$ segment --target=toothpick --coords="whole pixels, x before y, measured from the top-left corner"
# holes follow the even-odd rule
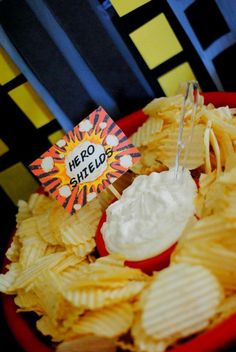
[[[185,150],[184,157],[182,166],[180,176],[182,175],[186,166],[187,160],[191,146],[195,121],[196,114],[198,105],[199,95],[199,86],[197,81],[189,81],[187,85],[186,92],[185,94],[179,121],[179,127],[177,143],[177,148],[175,164],[175,178],[178,179],[179,173],[179,169],[180,157],[183,150],[184,148]],[[183,139],[184,120],[185,116],[187,107],[188,100],[191,94],[192,96],[192,112],[191,117],[190,132],[187,141],[187,142],[184,146]]]

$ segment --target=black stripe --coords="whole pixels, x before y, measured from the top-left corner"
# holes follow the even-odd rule
[[[87,186],[86,184],[83,188],[83,205],[85,205],[87,200]]]
[[[115,136],[119,136],[123,131],[120,129],[115,132]]]
[[[161,4],[163,0],[153,0],[155,1],[150,1],[147,3],[123,16],[119,19],[122,24],[123,27],[125,27],[126,31],[130,33],[143,25],[155,17],[162,12],[162,8]],[[113,21],[116,21],[115,17]]]
[[[41,179],[45,177],[49,177],[48,176],[56,174],[58,171],[57,170],[54,170],[47,172],[36,176],[40,179]]]
[[[58,187],[59,184],[55,185],[51,190],[50,188],[50,193],[56,192],[55,191]]]
[[[43,183],[43,185],[44,187],[48,186],[55,181],[58,180],[57,178],[53,178]]]
[[[120,144],[126,141],[127,139],[127,137],[125,136],[119,141],[119,145]],[[133,148],[133,145],[132,146]]]
[[[156,67],[157,68],[152,69],[152,74],[156,77],[158,77],[162,75],[185,62],[188,60],[184,51],[183,51],[179,53],[167,60],[163,63]]]
[[[55,119],[48,122],[48,123],[38,129],[41,132],[39,133],[43,133],[46,137],[47,136],[51,134],[60,129],[61,129],[61,127],[57,120]]]
[[[63,205],[63,206],[65,209],[70,199],[70,197],[67,197],[64,202]]]
[[[107,133],[110,133],[113,129],[114,127],[115,129],[115,125],[116,125],[114,121],[113,121],[111,125],[109,127],[107,131]]]
[[[99,118],[99,114],[95,114],[94,123],[94,125],[95,127]]]
[[[19,74],[19,75],[10,81],[3,85],[3,87],[4,91],[8,92],[27,82],[27,80],[23,74]]]

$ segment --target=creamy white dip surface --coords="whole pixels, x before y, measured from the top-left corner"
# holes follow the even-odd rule
[[[137,261],[155,256],[167,249],[179,239],[188,221],[194,214],[195,209],[194,204],[194,199],[196,195],[197,189],[196,185],[189,171],[185,170],[180,180],[176,180],[174,173],[174,168],[170,170],[159,173],[154,172],[149,175],[141,175],[137,177],[129,187],[125,189],[120,199],[113,203],[108,207],[106,212],[107,218],[102,227],[101,232],[107,249],[109,253],[119,253],[129,260]]]

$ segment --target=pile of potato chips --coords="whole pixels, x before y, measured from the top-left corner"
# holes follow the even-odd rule
[[[100,258],[96,255],[95,232],[102,213],[113,198],[108,189],[74,215],[68,215],[65,210],[47,195],[33,193],[28,202],[20,201],[17,217],[17,229],[6,255],[9,261],[6,274],[0,274],[0,291],[13,296],[19,312],[33,311],[38,315],[37,326],[42,334],[50,336],[57,352],[88,351],[112,352],[119,348],[133,352],[162,352],[187,337],[213,327],[236,311],[236,127],[235,110],[227,107],[216,108],[212,105],[205,106],[201,96],[197,112],[192,144],[187,161],[187,166],[195,177],[199,177],[199,190],[196,202],[196,217],[191,220],[172,255],[169,267],[150,276],[137,269],[124,266],[124,259],[115,254]],[[173,97],[155,99],[143,109],[149,118],[132,137],[132,141],[139,149],[142,155],[140,162],[116,182],[115,186],[120,192],[131,183],[136,174],[148,174],[153,171],[160,172],[174,166],[179,120],[184,96],[180,94]],[[189,100],[184,126],[183,141],[187,140],[190,128],[192,105]]]

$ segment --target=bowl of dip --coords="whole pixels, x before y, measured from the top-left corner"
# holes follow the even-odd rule
[[[197,187],[189,171],[185,170],[180,179],[176,179],[174,168],[160,173],[154,172],[149,175],[141,175],[135,178],[132,184],[125,189],[120,199],[114,202],[108,207],[99,224],[96,236],[97,246],[100,255],[105,255],[109,253],[116,253],[121,255],[127,260],[126,264],[133,267],[139,268],[148,274],[155,270],[160,270],[169,265],[170,256],[177,242],[189,220],[194,216],[195,209],[194,204],[194,199],[197,191]]]
[[[172,253],[175,248],[177,243],[174,243],[174,244],[160,254],[156,256],[147,259],[136,261],[127,260],[125,261],[125,265],[126,265],[133,268],[138,268],[142,270],[144,272],[150,275],[154,271],[162,270],[168,266],[170,262],[170,257]],[[96,236],[96,241],[97,249],[100,255],[101,256],[105,256],[109,254],[108,250],[106,248],[104,240],[101,232],[101,228],[106,220],[106,212],[104,212],[101,218],[97,229]]]
[[[13,336],[17,341],[23,351],[30,352],[34,350],[38,352],[54,352],[55,350],[54,346],[37,331],[35,327],[32,319],[26,319],[24,313],[18,313],[17,314],[13,296],[2,295],[2,302],[4,318],[8,325]],[[214,328],[204,331],[198,335],[184,341],[183,342],[167,350],[173,352],[187,352],[191,351],[196,352],[203,351],[201,352],[218,351],[224,349],[232,344],[236,342],[236,314],[234,314],[226,319]],[[118,124],[128,136],[135,132],[137,129],[147,118],[141,110],[125,117],[117,122]],[[204,93],[205,103],[212,103],[217,106],[221,106],[227,104],[231,107],[236,107],[236,93],[227,93],[217,92],[215,93]],[[103,239],[99,237],[99,229],[97,232],[97,245],[100,255],[106,255],[107,251],[105,247],[102,243]],[[141,261],[142,265],[145,262],[149,268],[156,259],[155,257]],[[161,258],[163,257],[169,258],[169,254],[164,252],[158,256],[158,262],[162,262]],[[100,229],[105,220],[106,213],[104,213],[99,223]],[[131,261],[131,265],[139,265],[139,262]],[[230,350],[235,350],[235,344],[231,346]],[[170,246],[169,251],[173,251]]]

